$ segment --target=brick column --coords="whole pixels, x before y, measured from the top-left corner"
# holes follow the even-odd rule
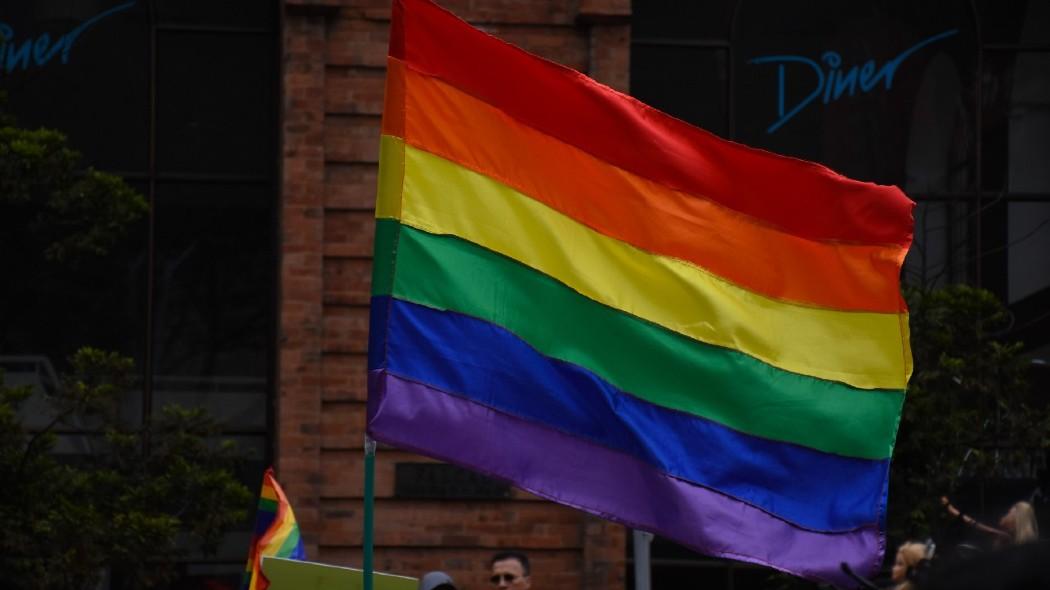
[[[285,15],[283,38],[283,109],[280,292],[278,395],[276,427],[277,465],[278,476],[289,497],[301,529],[308,554],[316,556],[319,530],[321,397],[322,391],[323,259],[324,137],[325,17],[289,5]]]
[[[630,39],[630,25],[631,7],[630,0],[581,0],[576,22],[589,28],[590,44],[588,75],[601,82],[625,93],[629,91]]]
[[[583,590],[620,589],[625,588],[625,574],[626,536],[624,527],[593,516],[586,516],[583,523],[583,559],[582,586]]]

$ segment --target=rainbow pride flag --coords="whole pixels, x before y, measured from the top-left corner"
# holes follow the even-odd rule
[[[298,526],[291,507],[283,491],[274,477],[273,468],[268,468],[264,474],[256,518],[256,522],[245,572],[242,581],[242,590],[265,590],[270,585],[262,571],[262,556],[268,556],[302,560],[306,557]]]
[[[534,494],[676,540],[703,553],[759,563],[817,580],[841,582],[840,561],[862,574],[873,574],[883,561],[889,464],[911,365],[907,310],[898,290],[901,265],[912,241],[912,203],[899,189],[850,180],[824,167],[724,141],[561,66],[540,59],[471,27],[427,0],[394,0],[382,134],[370,343],[369,433],[377,439],[511,481]]]

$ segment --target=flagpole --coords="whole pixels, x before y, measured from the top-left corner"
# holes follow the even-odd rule
[[[635,590],[651,590],[651,569],[650,548],[653,538],[653,534],[640,530],[635,529],[632,534],[633,542],[633,556],[634,568]]]
[[[373,590],[373,559],[374,525],[374,480],[376,441],[366,434],[364,444],[364,467],[365,471],[364,478],[363,566],[363,590]]]

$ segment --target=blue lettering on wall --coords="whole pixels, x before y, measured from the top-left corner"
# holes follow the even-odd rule
[[[779,55],[763,56],[749,60],[749,64],[777,64],[777,120],[765,130],[771,135],[819,97],[824,104],[839,100],[843,95],[854,96],[859,89],[861,93],[868,93],[881,82],[886,90],[891,90],[896,71],[905,60],[919,50],[931,44],[957,34],[959,30],[953,29],[924,39],[886,62],[881,68],[877,68],[875,60],[869,59],[860,66],[855,65],[847,70],[843,69],[841,55],[833,51],[825,51],[820,57],[827,69],[826,73],[818,61],[796,55]],[[815,76],[815,84],[812,91],[789,109],[785,104],[786,69],[788,64],[798,64],[808,67]]]
[[[136,4],[134,0],[109,9],[83,22],[75,28],[54,40],[48,33],[43,33],[35,37],[22,40],[17,39],[13,28],[9,23],[0,22],[0,71],[7,74],[17,70],[26,70],[31,66],[42,67],[59,55],[63,64],[68,63],[70,53],[78,37],[105,18],[126,10]]]

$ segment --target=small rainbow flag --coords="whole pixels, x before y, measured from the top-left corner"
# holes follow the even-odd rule
[[[379,440],[508,480],[537,495],[673,539],[704,553],[763,564],[817,580],[848,584],[839,563],[871,576],[882,564],[890,460],[911,367],[907,310],[900,294],[900,268],[912,241],[913,203],[897,188],[850,180],[822,166],[725,141],[570,70],[483,33],[427,0],[394,0],[382,131],[370,332],[368,431]]]
[[[283,491],[275,479],[272,468],[268,468],[264,474],[254,531],[242,584],[242,590],[265,590],[269,584],[262,572],[261,562],[262,556],[269,556],[305,560],[305,552],[297,523],[290,505]]]

